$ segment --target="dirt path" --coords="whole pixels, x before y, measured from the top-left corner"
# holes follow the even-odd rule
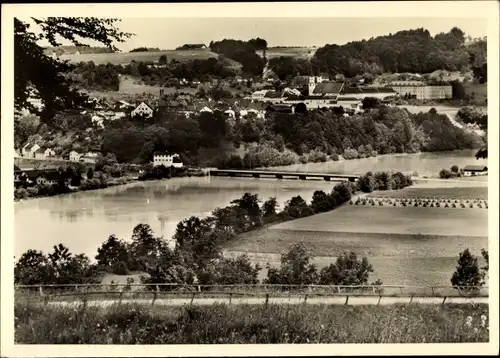
[[[488,297],[476,297],[472,298],[458,297],[449,297],[444,300],[444,297],[386,297],[379,298],[378,296],[352,296],[347,299],[343,296],[329,297],[317,297],[305,298],[305,296],[296,296],[292,297],[279,297],[275,298],[269,297],[268,304],[314,304],[337,305],[382,305],[418,303],[419,304],[443,304],[443,299],[445,304],[489,304]],[[159,299],[154,302],[154,305],[174,306],[195,305],[232,304],[233,305],[243,304],[252,305],[261,305],[266,302],[266,298],[262,297],[254,298],[196,298],[192,301],[188,298]],[[95,300],[86,302],[90,306],[94,306],[107,307],[120,302],[119,300]],[[70,307],[81,304],[81,301],[72,301],[70,302],[58,301],[56,302],[49,302],[48,304],[57,306]],[[130,300],[123,300],[122,303],[131,303],[152,305],[152,299],[132,299]]]

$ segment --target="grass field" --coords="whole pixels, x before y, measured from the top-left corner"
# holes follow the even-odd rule
[[[441,210],[441,208],[405,207],[382,207],[356,206],[348,205],[333,211],[291,221],[272,226],[272,229],[312,231],[366,233],[420,235],[476,236],[488,236],[487,224],[488,210]]]
[[[434,305],[352,306],[294,305],[240,306],[217,305],[202,307],[160,307],[141,305],[118,305],[105,308],[90,307],[68,308],[37,305],[19,301],[15,306],[15,342],[19,344],[214,344],[285,343],[392,343],[489,342],[488,305],[452,305],[446,306]]]
[[[473,199],[488,200],[488,186],[477,187],[479,186],[467,187],[463,186],[457,187],[444,186],[442,187],[409,187],[396,191],[379,191],[368,194],[368,197],[382,197],[417,198],[432,198],[453,199],[457,198],[468,199]]]
[[[107,53],[63,55],[59,57],[63,60],[68,60],[75,63],[92,61],[96,64],[104,64],[111,63],[117,65],[124,65],[128,64],[133,60],[138,61],[157,61],[164,54],[169,62],[175,59],[177,61],[181,62],[200,59],[218,58],[218,54],[210,51],[209,49],[199,49],[197,50],[170,50],[158,52],[143,52],[121,53]],[[228,59],[235,68],[241,65],[238,62]]]

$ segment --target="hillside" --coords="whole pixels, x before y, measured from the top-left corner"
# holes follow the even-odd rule
[[[214,53],[207,49],[200,49],[198,50],[171,50],[156,52],[140,52],[118,53],[91,53],[69,54],[64,54],[60,56],[60,60],[68,60],[73,63],[93,61],[96,65],[110,63],[116,65],[124,65],[128,64],[132,61],[141,62],[147,62],[151,61],[156,62],[164,54],[167,58],[168,62],[175,60],[180,62],[184,62],[197,59],[201,59],[218,58],[218,54]],[[230,63],[230,67],[242,67],[239,63],[233,60],[227,59]]]
[[[481,39],[466,41],[466,34],[461,30],[455,27],[446,33],[439,33],[432,37],[428,30],[422,28],[412,30],[400,31],[396,33],[360,41],[350,42],[344,45],[328,44],[318,49],[311,61],[314,68],[319,71],[331,74],[341,73],[349,78],[367,72],[373,74],[388,73],[431,73],[437,70],[458,71],[468,68],[480,68],[486,61],[486,39]]]

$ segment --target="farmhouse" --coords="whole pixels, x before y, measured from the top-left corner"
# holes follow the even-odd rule
[[[29,170],[22,173],[22,174],[26,175],[27,179],[30,183],[35,183],[39,185],[51,185],[56,184],[59,177],[58,171],[54,169],[49,170]]]
[[[134,117],[139,116],[143,118],[151,118],[153,115],[154,110],[151,106],[144,102],[142,102],[131,112],[131,116]]]
[[[469,176],[486,175],[488,171],[488,170],[487,166],[475,165],[467,165],[469,166],[465,166],[463,170],[464,174],[464,176]]]
[[[35,157],[35,152],[40,149],[40,146],[37,144],[27,143],[26,145],[21,148],[21,152],[22,156],[27,157]]]
[[[168,167],[172,167],[179,168],[183,167],[183,163],[180,158],[179,154],[173,154],[159,153],[155,153],[153,157],[153,165],[154,167],[162,165],[168,168]]]

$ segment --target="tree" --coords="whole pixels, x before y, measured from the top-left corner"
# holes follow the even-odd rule
[[[313,210],[308,206],[304,199],[300,196],[295,196],[288,201],[285,205],[284,212],[288,217],[293,218],[299,218],[309,216],[314,214]]]
[[[49,283],[50,279],[50,264],[48,259],[42,252],[35,250],[29,250],[23,254],[16,263],[14,269],[14,284],[31,285]]]
[[[327,194],[323,191],[322,190],[318,190],[314,192],[311,204],[311,206],[315,213],[325,212],[333,209],[336,205],[335,201],[332,196]]]
[[[93,179],[94,173],[94,172],[93,168],[89,168],[87,172],[87,179]]]
[[[150,267],[154,267],[157,263],[159,257],[164,251],[168,249],[168,246],[165,240],[161,237],[154,237],[153,233],[149,225],[145,224],[139,224],[133,229],[132,242],[129,247],[131,259],[131,269],[142,270],[147,271]]]
[[[281,265],[279,269],[268,266],[268,273],[267,277],[263,283],[272,284],[299,285],[307,285],[317,283],[318,275],[316,266],[310,263],[310,256],[304,243],[300,242],[290,246],[289,251],[285,254],[281,254]]]
[[[365,97],[362,101],[362,105],[363,109],[377,108],[380,107],[381,104],[379,99],[374,97]]]
[[[478,290],[480,286],[484,285],[483,276],[478,265],[477,258],[470,253],[469,249],[465,249],[459,256],[457,263],[456,269],[452,276],[451,281],[452,284],[455,288],[463,290],[466,292],[474,291]],[[460,286],[464,286],[464,288],[460,288]]]
[[[159,64],[162,65],[166,65],[168,61],[167,62],[167,58],[166,55],[161,55],[159,59]]]
[[[114,235],[110,235],[107,241],[102,244],[98,249],[98,253],[95,257],[98,265],[104,268],[113,268],[115,271],[121,267],[119,266],[125,265],[125,268],[128,268],[129,258],[127,246],[124,242],[120,240]]]
[[[348,253],[350,254],[344,253],[337,258],[335,264],[331,264],[320,271],[320,284],[327,285],[364,285],[368,284],[369,274],[374,272],[372,265],[368,263],[367,258],[358,259],[354,252]]]
[[[39,18],[31,18],[41,31],[37,32],[31,30],[31,24],[14,18],[14,52],[15,56],[14,79],[15,110],[20,110],[27,107],[32,113],[39,113],[42,122],[49,123],[56,112],[62,109],[82,106],[85,97],[76,90],[71,87],[72,81],[64,75],[74,67],[67,62],[62,62],[51,57],[44,53],[44,49],[37,43],[43,40],[48,41],[53,46],[61,46],[56,40],[57,36],[70,41],[76,46],[87,46],[80,42],[83,39],[99,42],[116,51],[117,49],[112,43],[117,42],[123,42],[132,35],[119,31],[115,25],[119,20],[115,19],[106,19],[78,17],[50,17],[45,19]],[[31,97],[41,99],[43,109],[39,111],[27,100]]]
[[[261,225],[261,209],[259,205],[260,200],[257,194],[245,193],[242,198],[231,201],[231,205],[232,204],[236,205],[237,211],[238,216],[242,222],[242,230],[246,231]]]
[[[271,197],[266,201],[264,202],[262,210],[263,212],[263,219],[265,223],[271,222],[275,219],[277,214],[276,210],[277,206],[277,202],[276,197]]]

